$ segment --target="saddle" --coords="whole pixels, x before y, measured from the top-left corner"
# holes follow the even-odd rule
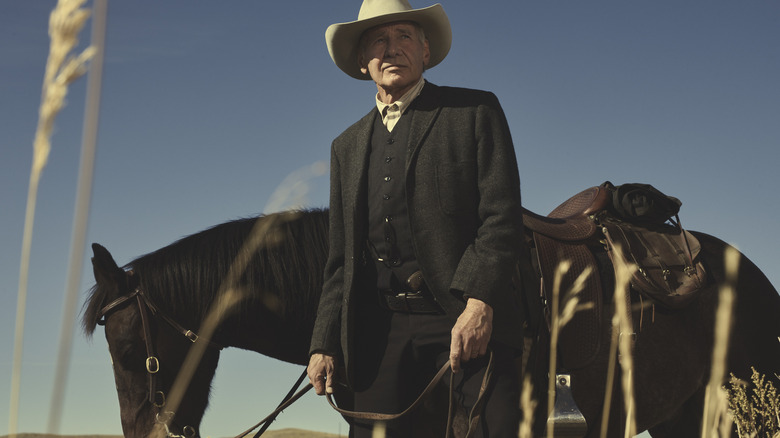
[[[560,205],[545,217],[526,210],[523,211],[523,221],[529,246],[534,249],[537,263],[536,270],[540,277],[540,287],[539,296],[545,311],[546,324],[549,328],[551,316],[548,304],[552,302],[552,295],[555,273],[560,261],[567,260],[572,264],[562,277],[560,294],[563,295],[585,269],[589,267],[596,270],[585,281],[584,289],[579,293],[580,303],[592,303],[590,310],[578,312],[561,330],[559,338],[559,354],[559,362],[562,368],[570,370],[587,366],[595,357],[599,349],[602,334],[603,290],[601,269],[592,249],[601,247],[598,234],[599,228],[593,218],[600,212],[606,209],[610,201],[610,196],[606,189],[599,186],[584,190]]]
[[[546,217],[524,209],[523,220],[529,245],[534,248],[541,288],[540,297],[543,303],[551,302],[556,269],[562,260],[569,260],[570,266],[559,285],[562,297],[584,270],[591,268],[593,273],[584,281],[584,287],[579,294],[579,303],[587,305],[587,310],[580,311],[561,329],[559,341],[559,357],[561,368],[571,370],[587,366],[595,357],[609,329],[606,325],[610,319],[604,317],[605,304],[610,303],[614,285],[614,265],[631,263],[638,267],[631,282],[632,294],[672,309],[682,308],[693,300],[704,285],[706,274],[699,258],[700,245],[696,238],[680,226],[677,211],[681,203],[675,198],[665,196],[651,186],[643,184],[625,184],[617,187],[609,182],[583,190],[557,207]],[[548,327],[550,320],[550,309],[546,309]]]

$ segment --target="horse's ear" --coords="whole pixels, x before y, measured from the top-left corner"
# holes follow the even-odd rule
[[[112,256],[107,249],[96,243],[92,243],[93,254],[92,261],[94,277],[97,283],[101,284],[117,286],[124,280],[125,275],[125,271],[118,267]]]

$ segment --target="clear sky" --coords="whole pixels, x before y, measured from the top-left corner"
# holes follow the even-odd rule
[[[776,284],[780,285],[777,224],[780,151],[780,2],[719,0],[545,1],[442,1],[453,27],[453,46],[448,58],[425,75],[433,83],[492,90],[505,108],[517,151],[525,207],[544,214],[576,192],[604,181],[649,183],[683,201],[681,220],[686,228],[710,233],[740,247]],[[200,2],[140,0],[131,2],[110,2],[97,160],[87,240],[105,245],[120,264],[202,229],[227,220],[264,212],[272,192],[288,174],[318,162],[328,162],[330,140],[372,108],[375,85],[345,76],[329,59],[323,35],[328,24],[355,20],[361,1],[260,1]],[[26,196],[43,71],[48,49],[47,22],[54,0],[7,0],[0,2],[0,317],[0,432],[7,431],[17,286]],[[57,120],[50,159],[41,181],[32,247],[19,432],[42,432],[46,428],[60,328],[77,179],[86,79],[71,85],[67,104]],[[204,436],[233,436],[272,410],[303,368],[228,348],[218,367],[210,408],[200,429]],[[121,433],[116,392],[102,329],[91,342],[76,333],[61,434]],[[283,413],[274,428],[293,427],[345,433],[347,428],[321,398],[310,395]],[[312,175],[306,206],[327,206],[327,177]],[[94,282],[86,253],[81,297]],[[82,35],[82,46],[89,41],[89,23]],[[431,5],[413,0],[415,8]]]

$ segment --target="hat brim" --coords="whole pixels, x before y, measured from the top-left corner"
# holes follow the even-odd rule
[[[430,57],[427,69],[440,63],[447,55],[451,47],[452,35],[449,20],[443,8],[439,3],[429,7],[378,16],[367,19],[344,23],[333,24],[327,28],[325,36],[329,54],[337,66],[351,77],[362,80],[371,80],[370,76],[362,72],[358,63],[358,54],[359,40],[364,31],[376,26],[397,21],[410,21],[418,23],[424,30],[429,43]]]

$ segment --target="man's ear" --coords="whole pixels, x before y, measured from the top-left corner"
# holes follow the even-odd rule
[[[365,57],[361,54],[359,54],[357,58],[357,62],[360,69],[363,74],[369,74],[367,66],[367,63],[364,62]]]
[[[424,42],[424,47],[423,64],[426,69],[429,63],[430,59],[430,55],[429,42],[427,38],[426,38]]]

